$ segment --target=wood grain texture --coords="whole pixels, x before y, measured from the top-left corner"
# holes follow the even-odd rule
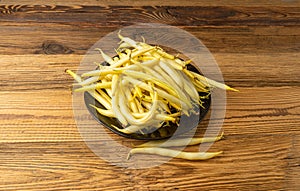
[[[235,54],[231,53],[226,54],[222,53],[218,54],[213,54],[224,76],[224,81],[234,87],[240,87],[289,86],[299,86],[299,70],[296,69],[300,63],[300,55],[296,53],[260,54]],[[64,72],[65,69],[69,69],[76,70],[83,57],[82,55],[1,55],[1,68],[0,72],[2,84],[1,85],[2,91],[18,90],[27,91],[45,89],[65,89],[66,87],[70,87],[71,80]],[[43,78],[43,80],[37,83],[36,80]],[[22,73],[22,77],[17,77]]]
[[[248,53],[250,51],[261,52],[299,52],[299,27],[300,11],[299,7],[265,6],[267,7],[225,6],[154,6],[79,6],[56,5],[0,5],[0,23],[2,27],[0,28],[1,36],[0,50],[2,54],[49,53],[53,52],[53,50],[45,51],[45,43],[52,41],[52,49],[55,49],[54,53],[71,53],[84,54],[87,49],[100,38],[109,32],[116,30],[120,26],[125,26],[136,23],[143,22],[160,22],[180,27],[190,32],[202,40],[205,45],[209,47],[212,51]],[[222,42],[223,47],[217,42]],[[245,42],[241,47],[240,42]],[[281,42],[285,41],[284,46]],[[66,33],[71,35],[65,36]]]
[[[84,190],[213,190],[300,190],[300,80],[300,43],[300,10],[299,1],[294,0],[230,1],[169,1],[136,1],[120,0],[55,1],[9,1],[1,0],[0,5],[0,183],[0,190],[6,191],[25,190],[47,191]],[[110,32],[137,22],[159,22],[179,27],[196,36],[209,48],[219,65],[226,83],[240,90],[240,92],[228,92],[227,97],[226,114],[223,126],[225,139],[212,145],[210,151],[224,150],[222,156],[207,161],[193,162],[175,159],[156,167],[148,169],[131,169],[113,166],[93,153],[85,144],[77,128],[73,114],[71,89],[73,80],[63,72],[67,68],[76,70],[86,51],[98,40]],[[112,138],[127,146],[136,141],[119,137],[107,131]],[[202,136],[209,121],[208,115],[199,126],[196,136]],[[89,116],[84,116],[85,126],[89,127],[93,119]],[[150,156],[142,155],[147,161],[152,160]],[[187,150],[198,150],[195,145]]]
[[[53,0],[46,2],[42,0],[30,1],[32,0],[1,0],[0,4],[9,5],[11,4],[16,6],[21,4],[22,5],[43,5],[47,4],[52,5],[62,5],[73,6],[77,5],[102,6],[123,6],[127,5],[140,6],[155,6],[159,5],[164,6],[247,6],[251,7],[264,6],[275,6],[273,5],[284,7],[292,7],[299,6],[299,2],[296,0],[262,0],[258,1],[252,0],[234,0],[236,1],[228,0],[218,1],[204,0],[198,1],[200,0],[181,1],[165,0],[166,1],[154,0],[150,1],[144,0],[135,1],[129,0],[84,0],[86,1],[77,0],[69,1]]]
[[[1,104],[0,114],[1,120],[0,129],[1,127],[1,142],[15,142],[20,141],[24,142],[37,141],[68,141],[75,140],[79,141],[80,137],[77,131],[76,125],[73,118],[70,89],[60,90],[46,90],[42,89],[28,92],[19,91],[11,92],[13,91],[2,92],[0,96]],[[250,135],[259,133],[264,134],[280,134],[288,132],[292,133],[298,131],[300,119],[300,107],[299,88],[291,87],[265,88],[238,88],[242,91],[237,94],[231,93],[228,95],[227,112],[224,123],[224,127],[228,135]],[[253,99],[253,93],[260,97],[260,100]],[[203,126],[207,125],[208,118],[204,119]],[[277,99],[273,98],[274,92],[278,95]],[[91,117],[86,120],[93,120]]]
[[[34,5],[11,6],[3,5],[0,8],[2,15],[0,19],[1,22],[8,22],[12,20],[19,23],[28,22],[49,23],[68,23],[72,22],[72,24],[87,23],[96,23],[102,26],[111,26],[128,25],[141,22],[159,22],[180,26],[201,26],[205,25],[220,26],[239,26],[243,25],[268,26],[299,26],[300,9],[296,7],[242,7],[238,6],[234,7],[222,6],[185,6],[179,7],[157,6],[72,6],[68,6]],[[86,14],[83,18],[82,14]]]
[[[117,27],[102,26],[95,23],[80,24],[72,26],[68,24],[58,23],[21,23],[1,22],[0,51],[1,54],[38,54],[49,53],[64,54],[68,53],[85,54],[88,49],[101,38],[110,32],[117,30]],[[300,27],[268,26],[214,26],[206,25],[197,27],[185,26],[181,27],[197,37],[214,53],[250,53],[254,54],[285,53],[299,53]],[[50,41],[53,45],[47,49],[45,46]],[[65,36],[66,33],[71,35]],[[282,44],[283,40],[286,43]]]
[[[233,189],[276,190],[284,189],[289,185],[285,185],[285,171],[289,166],[288,152],[291,147],[291,136],[286,134],[280,135],[229,136],[224,141],[216,143],[212,149],[224,150],[226,152],[222,156],[208,161],[195,162],[191,162],[174,159],[167,163],[154,168],[134,170],[127,169],[111,166],[106,162],[93,155],[81,142],[64,142],[60,143],[56,142],[42,143],[19,143],[1,144],[1,161],[0,170],[4,176],[3,184],[0,188],[8,190],[20,189],[44,190],[48,190],[50,185],[55,190],[79,189],[86,190],[104,189],[102,190],[118,190],[122,188],[126,190],[171,190],[180,189],[196,190],[200,188],[206,190],[213,190],[221,188],[227,190]],[[9,175],[16,174],[21,176],[17,179]]]
[[[1,9],[2,16],[0,21],[8,21],[14,18],[18,18],[17,22],[33,21],[42,23],[48,21],[56,23],[75,22],[73,23],[84,22],[96,22],[108,26],[112,26],[120,24],[129,24],[146,21],[149,22],[154,21],[158,21],[163,18],[167,24],[180,25],[199,26],[207,24],[212,25],[231,25],[235,26],[244,25],[281,25],[285,26],[294,25],[299,25],[298,21],[299,17],[299,7],[278,7],[274,6],[270,7],[249,7],[237,6],[233,7],[223,6],[182,6],[178,7],[160,6],[68,6],[34,5],[12,6],[3,5],[2,4]],[[113,19],[118,19],[119,23],[113,22]],[[64,19],[61,19],[60,15],[64,15]],[[84,13],[85,17],[79,16]]]

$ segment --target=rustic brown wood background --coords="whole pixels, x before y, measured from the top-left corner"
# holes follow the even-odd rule
[[[184,2],[177,0],[130,1],[126,0],[92,0],[67,2],[59,0],[55,1],[8,1],[0,0],[0,162],[0,190],[35,190],[39,191],[56,190],[207,190],[300,190],[300,61],[300,5],[298,0],[265,0],[257,1],[243,0],[231,1],[191,0]],[[222,156],[208,161],[195,162],[173,159],[167,163],[151,169],[134,170],[113,166],[97,157],[85,144],[79,134],[73,117],[70,87],[73,82],[64,72],[65,68],[76,69],[87,50],[100,38],[107,33],[137,22],[159,22],[179,27],[195,35],[209,48],[219,64],[227,83],[239,89],[240,93],[228,92],[227,112],[223,128],[227,139],[215,144],[212,149],[226,151]]]

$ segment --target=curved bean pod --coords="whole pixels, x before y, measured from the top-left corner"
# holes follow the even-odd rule
[[[222,134],[220,136],[214,137],[194,138],[187,138],[170,140],[164,141],[166,140],[150,141],[145,143],[137,146],[135,147],[173,147],[180,146],[195,145],[203,143],[214,142],[221,140],[223,138],[224,132],[222,132]]]
[[[179,158],[189,160],[204,160],[212,158],[217,156],[224,152],[223,151],[215,152],[186,152],[175,150],[170,149],[153,147],[148,147],[150,148],[137,148],[131,149],[127,157],[128,160],[131,156],[131,155],[139,153],[144,154],[153,154],[170,157],[177,158]]]

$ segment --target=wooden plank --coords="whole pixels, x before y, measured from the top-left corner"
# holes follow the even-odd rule
[[[147,190],[183,190],[216,190],[220,189],[224,190],[282,190],[286,188],[286,177],[285,170],[288,165],[287,158],[289,154],[291,146],[291,137],[288,133],[279,135],[257,135],[249,136],[245,135],[233,136],[228,136],[225,140],[215,143],[211,150],[224,150],[225,152],[222,156],[206,161],[187,161],[178,159],[174,159],[169,162],[154,168],[146,169],[126,169],[113,166],[97,157],[86,148],[82,142],[40,143],[12,143],[8,144],[2,143],[0,145],[1,150],[0,157],[1,162],[0,167],[1,176],[0,189],[5,190],[49,190],[49,186],[53,190],[122,190],[132,190],[136,189]],[[145,154],[145,160],[150,159]]]
[[[76,71],[83,57],[84,56],[71,54],[72,55],[1,55],[1,61],[0,72],[2,84],[1,85],[2,91],[27,91],[47,89],[65,89],[70,87],[73,82],[71,78],[64,73],[65,69],[71,69]],[[258,56],[255,54],[225,54],[213,54],[223,74],[225,83],[234,87],[248,87],[257,86],[261,87],[268,86],[284,86],[288,85],[299,86],[299,63],[300,54],[296,53],[289,53],[267,54]],[[93,67],[93,63],[91,63],[91,68]]]
[[[45,23],[71,23],[76,25],[80,25],[86,23],[96,23],[103,26],[120,26],[129,25],[142,22],[144,23],[159,22],[171,25],[180,26],[204,26],[208,25],[219,26],[247,26],[251,25],[260,26],[299,26],[300,11],[299,7],[281,7],[277,6],[263,7],[245,7],[211,6],[186,6],[182,7],[158,6],[81,6],[39,5],[27,5],[13,6],[1,5],[0,10],[1,14],[0,21],[5,22],[10,22],[12,21],[18,23],[30,22]]]
[[[224,128],[229,134],[234,133],[242,134],[246,133],[253,134],[274,133],[283,131],[288,132],[298,131],[298,128],[300,120],[299,116],[300,112],[299,103],[299,97],[300,87],[283,87],[277,88],[273,87],[253,88],[241,88],[241,92],[235,94],[231,92],[227,95],[228,97],[226,108],[226,118],[224,124]],[[235,131],[239,128],[239,132]],[[283,127],[281,128],[277,129],[279,127]]]
[[[0,93],[0,102],[1,106],[0,111],[0,131],[0,142],[46,142],[55,141],[59,142],[68,141],[77,141],[81,139],[73,117],[71,91],[67,88],[55,90],[53,89],[48,90],[20,91],[5,91]],[[255,88],[239,88],[241,92],[232,92],[228,93],[227,108],[223,129],[226,135],[245,135],[249,136],[257,134],[277,134],[299,132],[300,115],[299,87],[257,87]],[[200,126],[197,136],[202,136],[209,120],[208,115]],[[94,123],[94,119],[89,115],[83,117],[87,126]],[[111,136],[111,132],[106,131]],[[121,140],[126,142],[126,138]]]
[[[100,24],[96,23],[81,23],[80,25],[69,23],[22,23],[0,22],[0,31],[2,35],[0,37],[0,54],[67,54],[71,53],[76,54],[85,54],[88,49],[95,43],[104,36],[113,31],[120,29],[119,26],[109,27],[104,27]],[[274,52],[275,53],[299,53],[299,46],[297,42],[300,40],[300,27],[295,26],[291,27],[277,26],[213,26],[208,24],[200,27],[180,27],[194,35],[199,39],[214,53],[256,53],[262,54]],[[175,40],[181,36],[174,34],[171,36]]]
[[[33,55],[27,56],[23,55],[13,56],[8,56],[2,55],[1,58],[2,63],[1,66],[1,79],[3,83],[1,85],[3,91],[7,90],[11,90],[15,91],[18,90],[24,92],[28,91],[30,92],[34,90],[49,89],[53,90],[58,88],[69,89],[74,81],[65,73],[65,69],[71,69],[76,71],[80,62],[83,57],[79,55],[61,55],[43,56]]]
[[[150,1],[144,0],[135,1],[127,0],[104,0],[100,1],[96,0],[84,0],[86,1],[77,0],[69,1],[53,0],[46,2],[42,0],[38,0],[34,1],[34,3],[30,0],[2,0],[0,3],[6,5],[34,4],[37,5],[66,5],[68,6],[73,5],[78,5],[101,6],[122,6],[126,5],[141,6],[155,6],[159,5],[164,6],[247,6],[251,7],[264,6],[272,6],[276,5],[279,6],[290,7],[299,6],[299,2],[296,0],[275,0],[271,1],[267,0],[256,1],[252,0],[234,0],[236,1],[228,0],[219,1],[203,0],[177,1],[167,0],[163,1],[155,0]]]
[[[300,72],[299,68],[300,64],[299,57],[300,59],[300,54],[296,53],[288,54],[275,53],[266,55],[253,53],[253,54],[226,54],[213,54],[223,74],[225,82],[234,86],[252,87],[277,86],[299,86],[299,78]]]

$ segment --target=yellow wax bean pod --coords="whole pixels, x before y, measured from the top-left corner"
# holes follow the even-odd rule
[[[131,149],[128,155],[127,159],[129,159],[131,155],[139,153],[146,154],[152,154],[170,157],[179,158],[189,160],[206,160],[217,156],[223,153],[222,151],[216,152],[186,152],[175,150],[163,148],[154,147],[151,147],[147,148],[137,148]]]
[[[137,147],[173,147],[180,146],[195,145],[203,143],[214,142],[221,140],[223,137],[224,133],[222,132],[223,133],[219,136],[213,137],[195,138],[184,138],[180,139],[164,140],[150,141],[140,145],[135,146]]]
[[[108,110],[100,108],[97,107],[91,104],[89,104],[90,106],[96,109],[99,114],[109,117],[115,117],[115,116],[112,110]]]
[[[111,87],[112,83],[113,82],[103,82],[101,83],[93,84],[86,86],[80,87],[82,88],[75,89],[75,92],[80,92],[92,90],[104,88],[108,88]]]

